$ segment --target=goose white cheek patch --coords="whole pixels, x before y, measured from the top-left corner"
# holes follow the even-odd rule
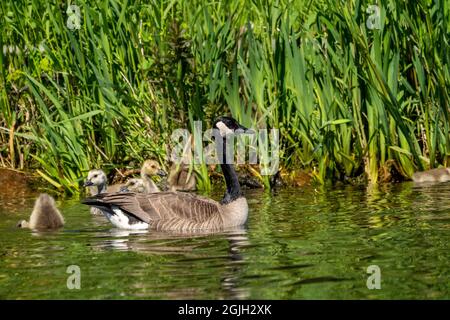
[[[219,122],[217,122],[216,125],[219,130],[220,135],[222,136],[226,136],[228,134],[232,134],[233,132],[234,131],[230,129],[221,121]]]

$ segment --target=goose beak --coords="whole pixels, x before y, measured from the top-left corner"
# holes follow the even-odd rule
[[[166,172],[160,169],[159,169],[157,173],[157,175],[158,175],[162,177],[166,176],[168,174]]]
[[[94,184],[90,181],[86,181],[83,186],[86,187],[92,186]]]

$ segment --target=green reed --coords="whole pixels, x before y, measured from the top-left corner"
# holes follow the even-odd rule
[[[363,175],[372,183],[410,177],[414,171],[449,164],[450,157],[449,114],[450,56],[448,46],[450,31],[450,8],[448,2],[420,0],[412,4],[391,0],[379,5],[380,13],[379,25],[375,28],[368,27],[370,1],[294,1],[238,0],[209,3],[201,1],[151,1],[123,2],[115,0],[91,1],[74,1],[81,13],[80,29],[71,30],[67,25],[67,4],[23,1],[4,1],[0,4],[1,46],[8,49],[0,51],[0,166],[32,169],[61,192],[72,194],[80,192],[79,183],[91,167],[122,168],[152,156],[165,163],[169,156],[171,131],[177,128],[192,129],[193,122],[199,120],[208,125],[219,114],[231,114],[248,127],[280,129],[280,165],[288,170],[303,169],[311,171],[316,181],[322,184]],[[207,165],[196,166],[200,189],[211,188]],[[265,185],[269,187],[269,177],[259,176]],[[197,144],[201,137],[194,137]]]

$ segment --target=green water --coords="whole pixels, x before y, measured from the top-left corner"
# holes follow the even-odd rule
[[[0,298],[7,299],[236,299],[416,299],[450,299],[449,263],[450,217],[450,183],[426,187],[416,187],[409,183],[374,188],[358,187],[344,187],[327,190],[310,188],[281,190],[273,193],[258,191],[246,191],[249,207],[249,222],[245,228],[211,235],[183,236],[158,232],[133,233],[112,228],[104,218],[91,216],[87,207],[74,200],[58,202],[66,220],[66,227],[59,232],[41,233],[14,228],[17,221],[28,216],[32,208],[34,196],[0,196]],[[371,265],[378,265],[381,271],[381,289],[368,290],[366,283],[368,276],[367,267]],[[81,273],[81,288],[69,290],[67,284],[69,265],[79,265]]]

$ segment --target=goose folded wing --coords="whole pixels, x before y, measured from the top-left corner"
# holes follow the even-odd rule
[[[216,215],[220,215],[221,211],[219,203],[208,198],[192,194],[181,192],[162,192],[157,194],[150,194],[145,197],[150,200],[150,203],[160,217],[160,219],[181,219],[198,223],[206,221]]]
[[[216,202],[207,198],[191,194],[180,192],[162,192],[150,194],[126,193],[109,193],[100,194],[93,198],[89,198],[84,201],[87,204],[98,206],[115,206],[126,212],[147,223],[159,220],[182,219],[195,222],[202,222],[211,218],[212,216],[220,214],[220,205]]]
[[[144,222],[149,223],[160,218],[150,207],[148,202],[141,198],[138,193],[126,192],[120,193],[105,193],[99,194],[93,197],[85,199],[82,202],[91,206],[102,208],[108,208],[108,210],[112,210],[115,207],[119,208],[127,213]]]

